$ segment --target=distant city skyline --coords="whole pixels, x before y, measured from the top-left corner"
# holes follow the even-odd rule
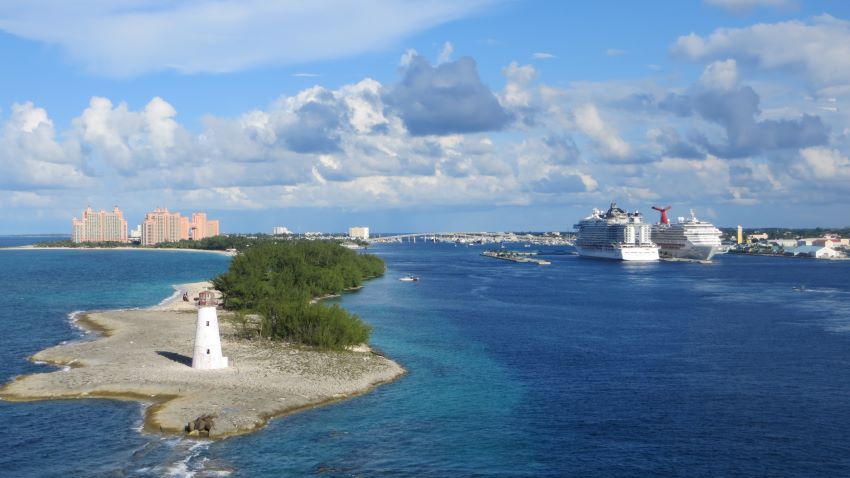
[[[722,227],[836,227],[850,225],[845,202],[850,190],[850,4],[841,1],[715,0],[581,3],[525,0],[326,2],[300,7],[281,1],[197,1],[186,4],[140,0],[75,4],[64,2],[11,0],[0,5],[0,50],[9,66],[0,79],[0,234],[63,233],[82,204],[120,205],[126,217],[144,217],[152,197],[176,210],[201,210],[221,219],[225,232],[266,232],[282,224],[294,232],[344,232],[354,225],[367,225],[372,232],[414,232],[506,230],[565,231],[591,211],[614,201],[655,221],[651,206],[672,205],[671,218],[690,210]]]

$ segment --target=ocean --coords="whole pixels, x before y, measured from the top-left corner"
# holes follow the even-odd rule
[[[719,255],[713,264],[669,263],[629,264],[564,255],[547,256],[552,265],[519,264],[482,257],[483,248],[419,242],[371,247],[389,266],[386,275],[334,300],[375,327],[371,344],[407,368],[406,376],[360,397],[276,419],[258,433],[217,442],[198,442],[140,433],[142,404],[104,400],[0,403],[0,471],[11,476],[432,476],[780,476],[825,477],[850,475],[850,298],[850,262]],[[171,294],[170,284],[206,279],[227,269],[227,257],[189,252],[105,251],[0,251],[0,325],[4,331],[0,353],[0,380],[48,368],[25,359],[42,348],[82,337],[67,316],[76,310],[148,306]],[[420,277],[418,283],[397,280],[407,273]]]

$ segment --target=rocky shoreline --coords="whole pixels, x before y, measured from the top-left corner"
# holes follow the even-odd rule
[[[262,339],[250,340],[238,337],[235,328],[221,312],[222,349],[232,365],[224,370],[197,370],[190,367],[196,317],[194,304],[179,300],[185,290],[191,297],[210,285],[206,283],[182,285],[172,301],[147,309],[94,312],[80,314],[77,324],[85,330],[100,333],[95,340],[74,342],[50,348],[37,353],[30,359],[65,367],[61,370],[17,377],[0,389],[0,399],[14,401],[92,398],[108,398],[149,402],[144,421],[146,431],[183,435],[187,433],[215,438],[222,438],[251,432],[263,427],[270,419],[296,411],[362,394],[381,384],[393,381],[405,372],[400,365],[364,347],[349,352],[321,351]]]

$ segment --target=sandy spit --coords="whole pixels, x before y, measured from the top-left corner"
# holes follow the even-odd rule
[[[367,392],[379,384],[390,382],[405,373],[400,365],[364,347],[344,352],[317,351],[282,343],[239,338],[235,334],[235,327],[226,320],[226,313],[220,312],[223,354],[229,357],[230,368],[222,370],[197,370],[190,368],[196,317],[194,304],[181,301],[184,290],[192,298],[209,286],[209,282],[176,286],[177,293],[162,304],[148,309],[81,313],[77,322],[81,328],[100,334],[96,340],[67,343],[38,352],[30,359],[67,367],[63,370],[18,377],[0,388],[0,399],[15,401],[88,398],[107,398],[142,401],[152,403],[145,411],[145,431],[182,435],[187,422],[208,413],[217,417],[209,438],[220,438],[252,432],[262,427],[272,418]]]

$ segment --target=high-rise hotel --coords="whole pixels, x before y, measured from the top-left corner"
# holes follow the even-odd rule
[[[192,221],[190,224],[190,235],[193,240],[200,240],[209,237],[220,235],[219,226],[219,220],[208,220],[206,213],[195,212],[192,216]]]
[[[189,225],[188,218],[181,216],[179,212],[170,213],[167,208],[157,208],[153,211],[147,213],[141,227],[141,246],[147,246],[154,245],[161,242],[176,242],[182,239],[188,239]]]
[[[90,206],[83,211],[82,219],[73,218],[72,223],[72,241],[77,243],[88,242],[128,242],[128,229],[127,222],[123,217],[122,211],[117,206],[113,208],[112,212],[108,212],[102,209],[95,213]]]
[[[147,213],[141,227],[141,246],[148,246],[162,242],[175,242],[188,239],[199,240],[209,237],[219,235],[219,220],[208,220],[205,213],[193,213],[191,223],[188,217],[181,216],[179,212],[170,213],[166,208],[156,208],[154,211]]]

